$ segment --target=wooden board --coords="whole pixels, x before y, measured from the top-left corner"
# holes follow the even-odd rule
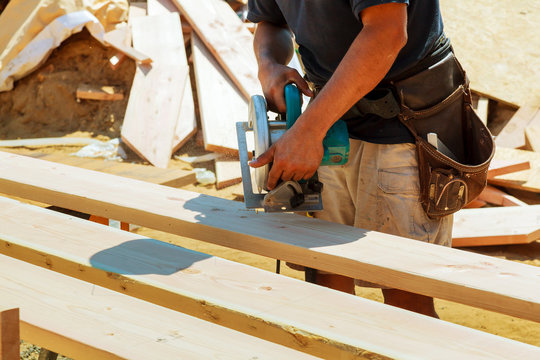
[[[138,17],[133,19],[132,29],[134,47],[154,56],[154,62],[151,67],[140,65],[137,68],[122,129],[122,138],[134,151],[154,165],[158,167],[166,168],[171,157],[175,139],[175,132],[188,73],[188,66],[180,61],[185,56],[179,19],[178,15],[172,14],[167,14],[154,17]]]
[[[121,89],[117,87],[113,86],[101,86],[85,84],[78,85],[76,92],[76,97],[80,99],[95,100],[115,101],[119,100],[123,100],[124,95]]]
[[[525,128],[525,141],[527,149],[532,151],[539,152],[540,154],[540,126],[529,126]]]
[[[194,67],[204,144],[205,149],[209,151],[238,154],[238,145],[236,133],[236,122],[248,120],[248,103],[239,91],[231,82],[229,78],[214,59],[208,50],[202,43],[196,34],[192,38],[192,53],[194,61]],[[251,135],[248,148],[252,148],[253,139]]]
[[[438,358],[465,359],[469,358],[504,359],[511,355],[531,359],[540,354],[540,348],[501,338],[361,298],[247,266],[109,228],[45,210],[9,201],[1,201],[0,229],[1,251],[40,266],[88,281],[223,325],[329,359],[377,358],[374,353],[393,358],[433,359]],[[144,327],[145,313],[137,311],[141,316],[134,321]],[[179,328],[182,322],[173,321]],[[49,281],[41,280],[45,287]]]
[[[107,161],[99,159],[86,158],[82,158],[59,153],[52,153],[48,154],[20,149],[10,151],[14,153],[27,156],[38,159],[55,162],[110,174],[173,187],[181,187],[196,182],[196,176],[193,171],[176,168],[161,169],[152,166],[113,161]]]
[[[177,124],[173,141],[173,153],[177,151],[180,147],[184,145],[189,138],[196,133],[197,129],[193,92],[192,90],[191,81],[186,81],[184,92]],[[148,6],[148,14],[149,16],[169,14],[179,14],[179,13],[175,5],[169,0],[149,0],[147,4]],[[188,66],[185,49],[183,47],[183,56],[179,56],[177,60],[183,65]],[[182,44],[185,44],[185,40],[182,32],[181,38]],[[184,30],[184,24],[181,24],[183,33]]]
[[[488,179],[488,182],[495,185],[540,193],[540,154],[535,152],[497,147],[497,148],[494,160],[529,161],[531,169],[493,177]]]
[[[440,0],[445,34],[451,39],[455,52],[471,81],[471,87],[478,91],[520,106],[530,103],[540,104],[540,70],[540,57],[537,52],[540,47],[540,37],[526,35],[536,33],[540,16],[540,1],[505,1],[479,0],[472,2],[464,0]]]
[[[29,139],[7,140],[0,140],[0,147],[34,147],[57,146],[82,146],[91,144],[99,142],[98,140],[89,138],[82,138],[62,137],[57,138],[35,138]]]
[[[530,163],[528,160],[522,161],[508,159],[508,160],[497,159],[493,159],[490,164],[488,171],[488,178],[493,178],[497,176],[530,169]],[[504,150],[499,151],[504,153]]]
[[[527,206],[527,204],[519,199],[504,192],[492,186],[487,185],[477,198],[476,200],[487,202],[491,204],[502,206]]]
[[[504,127],[495,139],[496,146],[510,148],[521,148],[526,146],[524,131],[539,110],[538,106],[528,106],[528,105],[520,108]]]
[[[15,305],[18,307],[5,306],[0,299],[0,359],[5,360],[20,360],[20,340],[19,333],[20,335],[19,318],[19,304]],[[12,270],[8,270],[10,274]]]
[[[246,210],[242,203],[139,181],[0,152],[0,192],[118,220],[258,254],[414,292],[533,320],[540,321],[540,287],[536,286],[540,273],[540,268],[511,262],[458,250],[292,214],[258,213]]]
[[[529,243],[536,240],[540,240],[540,205],[532,205],[530,206],[495,207],[479,209],[463,209],[454,214],[453,237],[452,243],[454,247],[495,245],[510,244],[520,244]]]
[[[204,43],[218,62],[238,88],[246,100],[254,94],[263,94],[257,76],[258,68],[253,48],[253,35],[247,30],[238,16],[225,1],[218,0],[173,0],[199,37]]]
[[[221,189],[242,182],[242,179],[240,166],[240,162],[236,160],[217,159],[215,160],[216,180],[216,188]]]
[[[137,62],[141,64],[150,64],[152,61],[151,55],[146,54],[132,47],[126,45],[124,40],[125,38],[125,33],[124,29],[115,29],[104,34],[104,39],[107,44],[111,46],[120,51]]]
[[[5,256],[0,254],[0,276],[2,283],[0,290],[0,305],[17,303],[21,310],[21,335],[23,339],[57,353],[77,359],[138,359],[142,360],[155,359],[274,359],[278,358],[287,359],[315,359],[308,355],[222,327],[116,292]],[[16,354],[19,360],[19,350]]]

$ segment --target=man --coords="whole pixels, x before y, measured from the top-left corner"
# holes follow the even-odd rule
[[[448,43],[443,35],[438,0],[249,0],[248,20],[258,23],[254,44],[259,67],[259,78],[270,109],[285,112],[283,89],[287,83],[295,83],[305,95],[315,97],[293,126],[266,152],[250,163],[254,168],[273,162],[268,181],[268,188],[273,189],[279,180],[297,180],[310,178],[318,168],[323,155],[322,139],[333,123],[342,117],[347,123],[351,139],[350,158],[346,166],[320,167],[319,177],[324,186],[323,195],[324,211],[316,214],[318,218],[434,243],[450,246],[452,218],[448,216],[438,220],[431,220],[425,213],[419,201],[419,189],[417,163],[413,137],[391,111],[358,112],[355,104],[364,97],[373,98],[383,85],[408,73],[417,71],[436,50]],[[382,289],[385,303],[436,317],[432,298],[395,289]],[[319,271],[316,275],[316,283],[354,294],[354,279]],[[286,67],[294,51],[291,31],[294,35],[307,75],[315,90],[311,90],[307,82],[294,70]]]

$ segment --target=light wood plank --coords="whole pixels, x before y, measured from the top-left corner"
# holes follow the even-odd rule
[[[80,99],[97,100],[116,101],[124,99],[124,95],[121,89],[117,87],[113,86],[101,86],[86,84],[82,84],[77,87],[76,93],[76,97]]]
[[[238,154],[238,147],[235,123],[241,121],[247,121],[248,111],[248,103],[235,86],[230,82],[229,78],[214,59],[197,35],[192,36],[192,50],[197,90],[205,150],[225,153]],[[248,148],[252,148],[253,140],[251,136]]]
[[[14,153],[27,156],[38,159],[74,166],[82,168],[130,178],[162,185],[174,187],[181,187],[196,182],[196,176],[193,171],[176,168],[161,169],[152,166],[135,164],[126,162],[108,161],[98,159],[86,158],[71,156],[61,153],[44,153],[21,149],[11,150]]]
[[[99,142],[98,140],[89,138],[81,138],[63,137],[58,138],[35,138],[29,139],[7,140],[0,140],[0,147],[35,147],[58,146],[82,146],[91,144]]]
[[[133,21],[133,19],[139,17],[143,17],[147,15],[147,7],[148,7],[146,2],[130,2],[129,6],[128,19],[128,24],[131,25]]]
[[[495,207],[479,209],[464,209],[459,211],[454,215],[453,238],[452,243],[454,247],[495,245],[508,244],[519,244],[528,243],[540,239],[540,205],[532,205],[524,207],[519,206],[505,207]]]
[[[540,154],[535,152],[530,151],[497,147],[494,160],[508,160],[524,162],[527,161],[530,163],[530,169],[493,177],[488,179],[488,183],[495,185],[540,193]]]
[[[247,100],[253,95],[262,93],[257,76],[258,69],[253,49],[253,36],[245,27],[237,15],[226,2],[219,0],[173,0],[176,5],[192,26],[194,30],[238,88]]]
[[[21,336],[27,341],[58,353],[78,359],[231,359],[288,359],[315,359],[308,355],[222,327],[98,286],[41,268],[0,254],[0,278],[2,282],[0,289],[0,304],[21,304]],[[17,357],[12,359],[19,359],[19,343],[17,339]]]
[[[157,167],[166,168],[170,159],[175,141],[175,134],[189,68],[179,60],[185,57],[178,14],[167,14],[154,17],[138,17],[133,19],[132,27],[134,47],[153,55],[154,63],[152,67],[139,65],[136,72],[122,129],[122,137],[137,153]]]
[[[20,360],[20,343],[19,308],[20,305],[15,305],[18,307],[11,307],[14,305],[6,306],[0,300],[0,359],[5,360]],[[12,274],[13,268],[4,273],[7,274]]]
[[[179,115],[175,131],[175,137],[173,140],[173,153],[185,144],[187,140],[196,133],[197,128],[193,93],[190,80],[186,82]],[[169,0],[148,0],[148,15],[151,16],[157,15],[176,14],[180,15],[175,5]],[[183,65],[188,66],[185,49],[183,47],[181,53],[177,58],[176,62]],[[181,24],[182,28],[180,40],[185,45],[184,33],[184,24]],[[172,41],[179,41],[176,39],[170,38],[171,42],[171,46],[176,45]]]
[[[240,165],[240,162],[236,160],[218,159],[215,160],[216,180],[216,188],[220,189],[236,184],[240,183],[242,180]]]
[[[399,237],[290,214],[265,214],[246,210],[242,203],[96,172],[0,152],[0,192],[118,220],[258,254],[414,292],[533,320],[540,321],[540,287],[536,286],[540,273],[540,268],[519,264]]]
[[[107,44],[111,46],[120,51],[137,62],[141,64],[149,64],[152,62],[152,58],[148,55],[129,46],[125,45],[125,31],[122,29],[115,29],[104,34],[104,39]]]
[[[536,152],[540,152],[540,127],[538,126],[527,126],[525,129],[525,140],[527,149]]]
[[[488,171],[488,178],[493,178],[496,176],[507,174],[519,171],[526,170],[530,169],[530,163],[528,160],[522,161],[508,159],[508,160],[497,159],[493,159],[490,164]],[[503,152],[505,150],[500,150],[499,153]]]
[[[180,248],[172,245],[56,213],[7,200],[0,200],[2,252],[46,268],[85,280],[223,325],[330,359],[375,358],[374,353],[393,358],[431,359],[436,358],[469,358],[504,359],[511,354],[521,359],[538,357],[540,348],[501,338],[375,302],[240,264]],[[135,320],[135,324],[144,324],[144,311],[141,318]]]
[[[539,106],[521,106],[518,110],[501,131],[495,138],[495,142],[498,147],[513,148],[521,148],[525,146],[525,140],[524,131],[535,115],[539,110]]]
[[[477,200],[488,202],[492,204],[503,206],[527,206],[527,204],[519,199],[504,192],[492,186],[488,185],[481,193],[478,197]]]

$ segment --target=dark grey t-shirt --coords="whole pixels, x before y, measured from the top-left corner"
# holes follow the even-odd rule
[[[362,25],[359,15],[361,11],[368,7],[385,3],[394,2],[407,4],[408,21],[407,25],[408,41],[406,45],[401,51],[385,79],[391,79],[413,67],[428,54],[433,45],[442,33],[443,29],[438,0],[249,0],[248,19],[253,22],[267,21],[276,24],[287,24],[294,34],[309,80],[318,85],[323,85],[330,78],[353,41],[362,29]],[[413,138],[405,127],[396,119],[385,120],[375,116],[369,115],[365,117],[348,121],[351,137],[377,143],[395,143],[412,142]]]

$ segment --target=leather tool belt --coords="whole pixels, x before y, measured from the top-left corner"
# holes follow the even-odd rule
[[[493,139],[488,129],[472,109],[469,85],[466,75],[453,53],[449,52],[444,58],[418,73],[401,80],[392,82],[400,108],[399,120],[411,131],[415,138],[417,150],[422,204],[429,217],[436,218],[454,213],[476,198],[486,185],[488,168],[495,151]],[[439,143],[438,149],[427,140],[429,133],[435,134]]]

